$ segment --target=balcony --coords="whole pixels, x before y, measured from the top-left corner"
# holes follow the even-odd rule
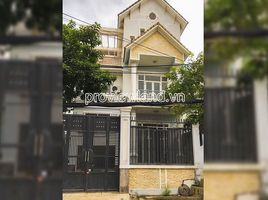
[[[121,59],[122,53],[122,44],[123,30],[121,29],[106,28],[102,28],[100,32],[101,36],[101,40],[102,42],[96,49],[100,50],[103,54],[104,55],[103,59],[102,59],[98,62],[103,65],[121,65],[122,63],[122,57]]]

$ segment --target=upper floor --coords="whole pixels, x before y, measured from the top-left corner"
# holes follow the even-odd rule
[[[190,54],[190,52],[180,41],[181,36],[188,23],[166,0],[139,0],[118,14],[118,24],[117,28],[101,28],[101,34],[102,44],[96,48],[103,52],[104,56],[100,63],[103,69],[108,70],[116,76],[116,80],[112,85],[109,92],[123,93],[131,94],[135,98],[139,98],[139,93],[144,93],[149,94],[162,92],[168,86],[168,81],[165,77],[165,74],[170,71],[171,67],[176,64],[183,63]]]
[[[142,48],[138,49],[138,53],[145,50],[151,50],[143,53],[154,55],[164,55],[163,52],[166,52],[167,48],[171,46],[172,50],[175,45],[183,46],[180,41],[181,36],[188,23],[186,19],[182,16],[165,0],[139,0],[118,14],[118,24],[117,28],[109,28],[103,27],[101,30],[101,36],[102,44],[97,48],[101,50],[105,56],[100,62],[103,65],[113,65],[120,66],[130,64],[125,61],[129,61],[129,47],[134,44]],[[180,57],[178,62],[183,62],[189,54],[189,52],[185,47],[178,52],[174,51],[172,52],[168,52],[171,57]],[[141,44],[143,38],[151,38],[155,41],[147,41],[147,44]],[[166,38],[173,45],[164,45]],[[163,53],[158,53],[160,48]],[[149,32],[153,34],[145,34]],[[167,35],[163,32],[169,33]],[[168,35],[168,38],[164,37]],[[136,55],[137,53],[137,47],[136,49]]]

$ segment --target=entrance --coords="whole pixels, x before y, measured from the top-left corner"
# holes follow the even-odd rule
[[[120,128],[120,117],[112,117],[108,115],[65,115],[64,117],[64,125],[65,143],[64,147],[65,157],[65,168],[63,188],[68,191],[74,191],[78,190],[89,191],[119,191],[119,150]]]

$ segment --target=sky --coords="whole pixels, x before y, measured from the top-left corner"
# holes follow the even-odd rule
[[[137,0],[63,0],[63,13],[65,13],[90,23],[98,22],[104,27],[117,28],[117,14],[135,2]],[[204,12],[204,0],[166,0],[189,22],[186,28],[181,37],[181,42],[196,56],[203,50],[204,40],[203,34],[204,30],[203,20]],[[66,22],[66,19],[71,19],[64,15],[64,22]]]

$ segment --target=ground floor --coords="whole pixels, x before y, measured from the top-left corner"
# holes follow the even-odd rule
[[[183,123],[170,113],[167,108],[157,107],[136,107],[114,108],[90,107],[89,108],[77,109],[68,114],[64,114],[65,148],[65,164],[66,170],[63,187],[65,191],[89,191],[93,192],[100,191],[115,191],[123,193],[151,195],[160,195],[164,189],[168,188],[172,194],[176,194],[179,186],[182,184],[183,180],[189,179],[193,180],[202,176],[201,170],[203,162],[203,146],[200,137],[198,126],[185,127]]]

